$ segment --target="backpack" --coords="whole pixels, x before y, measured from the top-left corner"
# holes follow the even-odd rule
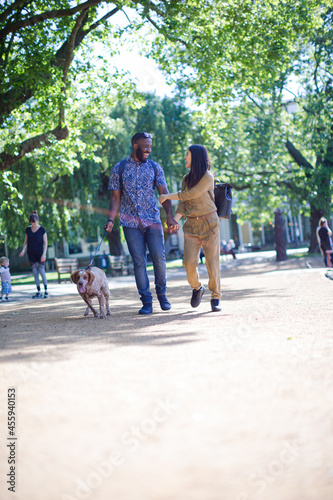
[[[232,190],[233,186],[228,183],[222,183],[217,179],[214,185],[214,201],[217,208],[218,217],[221,219],[230,219],[232,210]],[[213,198],[210,192],[209,193],[212,199]]]
[[[125,159],[121,161],[119,165],[119,176],[120,186],[120,190],[121,192],[123,187],[122,178],[123,174],[126,162],[127,162],[127,159]],[[151,160],[147,160],[152,164],[154,171],[154,182],[156,182],[157,174],[157,167],[156,163]]]

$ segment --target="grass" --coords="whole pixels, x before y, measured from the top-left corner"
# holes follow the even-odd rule
[[[33,276],[31,273],[31,276],[24,276],[20,275],[20,276],[16,278],[12,274],[11,284],[14,285],[24,285],[35,284],[35,281]],[[49,282],[58,282],[58,276],[57,272],[46,272],[47,280]],[[62,279],[65,280],[69,280],[70,278],[70,273],[67,273],[62,275]]]
[[[169,269],[174,268],[178,268],[183,266],[182,261],[182,259],[178,259],[174,260],[166,261],[166,268]],[[153,270],[153,266],[154,265],[150,264],[147,267],[148,272]]]
[[[293,255],[288,255],[288,259],[299,258],[308,257],[306,258],[317,257],[321,255],[322,254],[316,253],[310,253],[307,251],[303,252],[302,252],[291,254]]]

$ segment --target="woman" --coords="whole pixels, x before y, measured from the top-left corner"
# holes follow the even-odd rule
[[[45,265],[47,246],[47,236],[45,228],[39,224],[39,219],[37,211],[33,211],[29,217],[30,226],[26,228],[26,234],[23,248],[19,256],[23,257],[25,253],[26,249],[33,273],[37,289],[37,293],[32,297],[33,299],[48,298],[47,284],[47,280],[45,272]],[[41,274],[44,287],[44,296],[42,295],[41,290],[39,277],[39,273]]]
[[[220,282],[220,264],[219,260],[220,250],[219,220],[214,199],[214,178],[210,170],[210,162],[206,148],[201,145],[191,145],[185,154],[186,167],[190,170],[182,179],[182,190],[176,193],[159,195],[159,200],[161,204],[168,199],[180,200],[174,219],[178,222],[182,217],[186,217],[186,221],[183,227],[184,235],[184,258],[183,262],[187,275],[188,281],[193,290],[191,301],[191,307],[199,306],[205,289],[199,280],[198,266],[201,246],[203,248],[209,277],[208,287],[211,292],[211,311],[221,311],[220,302],[221,295]]]
[[[319,230],[317,227],[317,238],[319,238],[320,246],[319,244],[324,260],[324,264],[326,268],[328,265],[328,258],[327,251],[330,251],[330,257],[331,265],[333,265],[333,257],[331,240],[332,232],[328,226],[327,219],[322,217],[319,222]]]

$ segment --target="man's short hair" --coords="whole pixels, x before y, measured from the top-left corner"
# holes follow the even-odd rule
[[[133,145],[137,143],[137,141],[143,138],[152,138],[152,134],[144,132],[139,132],[134,135],[131,140],[132,144]]]

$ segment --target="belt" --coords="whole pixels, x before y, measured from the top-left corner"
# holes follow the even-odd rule
[[[206,219],[207,216],[212,215],[212,214],[217,212],[217,210],[215,210],[207,214],[200,216],[193,217],[187,216],[187,218],[194,219],[204,219],[202,218]]]
[[[206,218],[210,215],[217,212],[217,210],[215,210],[207,214],[200,216],[193,217],[187,216],[187,218],[192,219],[197,219],[197,220],[201,219],[205,219],[207,222],[210,228],[213,233],[214,234],[215,234],[214,230],[212,228],[208,219]]]

